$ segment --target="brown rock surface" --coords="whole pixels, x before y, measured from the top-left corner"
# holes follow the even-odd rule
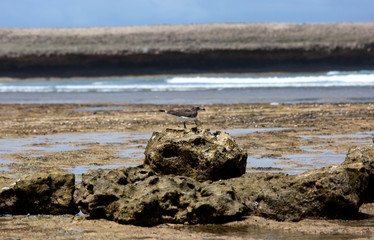
[[[374,148],[360,147],[354,147],[349,150],[345,161],[343,165],[351,165],[362,168],[367,169],[369,176],[367,186],[360,197],[363,202],[374,203],[374,160],[373,162],[374,156]],[[360,175],[353,172],[351,172],[351,181],[357,181],[357,177]],[[357,187],[363,187],[358,185]]]
[[[73,201],[73,195],[75,188],[75,178],[74,174],[62,171],[49,171],[47,172],[42,172],[28,175],[20,179],[10,186],[2,188],[0,191],[0,214],[74,214],[78,212],[78,210]]]
[[[334,218],[353,219],[359,217],[359,209],[364,202],[372,201],[372,195],[374,168],[374,161],[373,146],[362,148],[355,148],[350,151],[345,162],[339,165],[334,165],[311,171],[298,175],[289,175],[281,173],[248,173],[240,177],[213,182],[207,181],[199,183],[191,178],[172,175],[159,175],[148,169],[147,165],[136,168],[92,171],[83,175],[82,185],[76,195],[77,203],[87,213],[94,218],[106,218],[122,223],[150,226],[166,222],[177,223],[204,223],[234,220],[246,215],[257,215],[282,221],[299,221],[306,218]]]
[[[111,170],[102,170],[92,171],[83,175],[82,184],[75,195],[76,201],[83,211],[87,213],[93,218],[106,218],[120,223],[131,224],[146,226],[151,226],[166,222],[177,223],[183,223],[187,222],[192,223],[221,222],[239,218],[245,212],[244,205],[236,201],[235,197],[235,193],[231,187],[227,186],[215,187],[200,183],[193,179],[179,176],[157,176],[152,170],[142,167],[135,168],[123,168]]]
[[[144,164],[149,165],[153,170],[162,174],[171,174],[187,176],[201,181],[208,180],[218,181],[217,180],[241,176],[246,171],[247,153],[239,147],[231,136],[224,132],[219,132],[211,133],[209,130],[200,128],[192,128],[191,130],[169,129],[159,132],[154,132],[145,149],[145,159]]]

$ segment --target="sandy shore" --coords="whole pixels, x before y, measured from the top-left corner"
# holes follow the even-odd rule
[[[353,70],[371,68],[374,62],[374,23],[297,24],[277,23],[245,23],[241,24],[218,24],[124,27],[61,29],[0,29],[0,77],[20,78],[41,77],[45,78],[91,76],[89,77],[157,74],[225,73],[297,72],[309,72],[334,70]]]
[[[370,143],[372,136],[368,135],[364,138],[357,139],[354,134],[374,132],[374,103],[342,104],[245,104],[211,105],[204,106],[207,110],[199,114],[199,119],[205,128],[226,130],[235,129],[278,129],[271,131],[261,131],[235,135],[235,139],[239,145],[248,151],[249,156],[255,156],[260,159],[275,158],[286,155],[305,153],[302,146],[313,146],[315,150],[331,150],[337,153],[345,154],[350,146]],[[201,225],[195,226],[167,224],[149,228],[122,225],[104,220],[90,220],[83,216],[6,216],[0,217],[0,239],[29,238],[50,238],[99,239],[138,238],[161,239],[251,239],[280,238],[295,239],[304,235],[312,240],[324,237],[352,239],[374,237],[373,218],[358,220],[304,220],[296,223],[272,221],[257,217],[248,217],[242,221],[219,225]],[[58,135],[72,133],[70,145],[74,145],[74,134],[87,133],[115,133],[130,134],[149,133],[169,127],[183,127],[175,119],[157,111],[161,108],[168,109],[179,107],[174,105],[133,105],[73,104],[0,104],[0,140],[23,139],[30,139],[34,137]],[[119,143],[105,144],[96,139],[92,139],[87,148],[61,152],[46,152],[39,156],[32,151],[8,155],[6,159],[17,163],[2,163],[0,167],[8,167],[9,171],[1,171],[0,188],[29,172],[87,165],[97,166],[116,164],[128,160],[115,154],[118,149],[127,150],[125,144]],[[141,151],[147,139],[133,140],[127,143],[137,147]],[[364,204],[360,211],[369,214],[374,214],[374,204]],[[39,148],[44,144],[30,144]],[[295,164],[285,161],[291,168]],[[59,143],[50,143],[50,147]],[[317,137],[302,138],[306,136],[315,136]]]

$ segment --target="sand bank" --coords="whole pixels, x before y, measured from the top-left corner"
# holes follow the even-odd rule
[[[350,70],[370,68],[374,62],[374,23],[297,24],[279,23],[244,23],[242,24],[218,24],[124,27],[53,29],[0,29],[0,77],[26,78],[31,77],[61,77],[112,76],[158,74],[224,73],[255,73],[272,71],[277,72],[306,72],[336,70]]]

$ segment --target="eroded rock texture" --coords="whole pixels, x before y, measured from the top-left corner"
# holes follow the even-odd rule
[[[74,174],[63,171],[49,171],[47,172],[42,172],[28,175],[20,179],[9,187],[6,187],[0,190],[0,214],[65,214],[69,213],[73,214],[79,212],[73,200],[73,195],[75,188],[75,178]]]
[[[240,178],[227,180],[228,183],[236,190],[238,197],[245,206],[249,207],[248,212],[257,215],[278,220],[298,221],[304,218],[355,218],[362,203],[369,202],[373,202],[374,190],[374,147],[355,147],[350,149],[344,162],[339,165],[334,165],[297,175],[290,176],[282,173],[261,173],[247,174]]]
[[[145,164],[150,166],[156,172],[163,174],[172,174],[186,176],[202,181],[207,180],[218,180],[241,176],[246,170],[247,153],[238,146],[229,134],[218,131],[212,134],[208,129],[192,128],[191,130],[177,129],[167,129],[162,132],[154,132],[145,150]]]
[[[82,185],[76,195],[77,203],[87,213],[96,218],[107,218],[121,223],[125,223],[149,226],[165,222],[178,223],[198,223],[221,222],[239,219],[245,215],[257,215],[282,221],[298,221],[305,218],[355,218],[362,203],[371,202],[373,198],[374,154],[374,147],[358,147],[350,150],[345,161],[339,165],[335,165],[297,175],[289,175],[281,173],[247,173],[240,177],[217,181],[209,181],[201,182],[189,177],[169,174],[163,175],[152,170],[147,166],[142,166],[135,168],[124,168],[113,170],[101,170],[91,171],[83,176]]]
[[[235,191],[232,187],[225,185],[211,185],[210,182],[201,183],[191,178],[182,176],[166,175],[158,175],[152,170],[146,167],[141,166],[134,168],[122,168],[111,170],[101,170],[91,171],[83,176],[82,185],[76,194],[77,203],[82,209],[92,217],[97,218],[106,218],[122,223],[141,225],[149,226],[165,222],[182,223],[187,222],[194,223],[217,222],[227,221],[231,219],[236,219],[245,213],[245,207],[237,198]]]

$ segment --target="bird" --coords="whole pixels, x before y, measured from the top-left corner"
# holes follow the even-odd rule
[[[199,110],[205,110],[204,108],[197,106],[195,106],[189,109],[185,109],[169,110],[171,111],[161,109],[158,111],[163,112],[164,112],[168,114],[177,118],[178,119],[183,121],[184,127],[184,128],[188,128],[186,126],[186,120],[195,120],[195,124],[196,123],[196,119]]]

